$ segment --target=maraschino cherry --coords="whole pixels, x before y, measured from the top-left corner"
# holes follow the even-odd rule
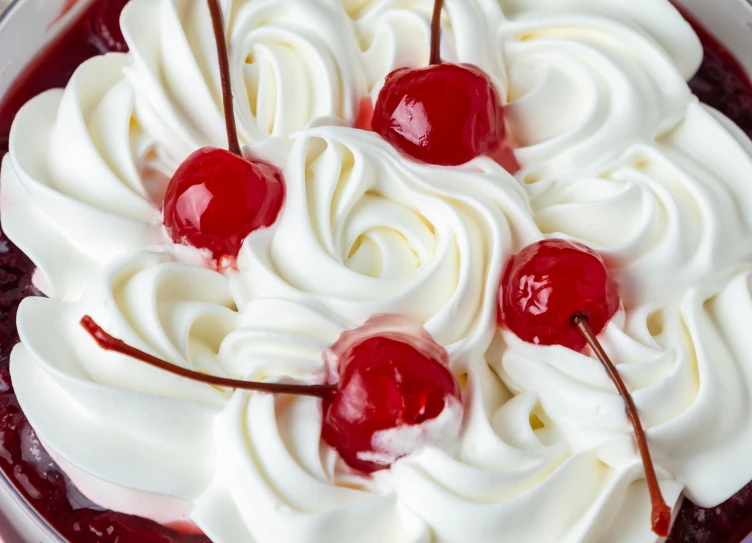
[[[580,313],[587,316],[590,325],[596,334],[602,330],[619,308],[619,298],[617,288],[602,259],[596,252],[582,244],[562,239],[551,239],[529,245],[520,251],[507,265],[500,290],[499,317],[516,335],[527,342],[545,345],[562,345],[578,352],[585,346],[586,340],[571,324],[574,308]]]
[[[166,371],[189,379],[219,386],[277,394],[303,395],[322,398],[324,411],[322,438],[335,449],[350,467],[368,473],[388,468],[395,459],[408,453],[401,449],[401,453],[388,459],[378,441],[379,434],[385,431],[410,427],[420,433],[419,425],[437,418],[446,408],[461,409],[460,387],[447,365],[447,354],[418,323],[412,321],[412,332],[406,334],[402,325],[407,318],[393,315],[381,315],[370,320],[361,328],[345,332],[328,352],[327,359],[338,379],[336,384],[308,385],[244,381],[203,374],[174,365],[130,346],[107,333],[89,316],[82,317],[81,324],[102,349],[118,352]],[[397,320],[402,330],[390,329],[389,322]],[[427,433],[421,443],[431,443],[432,436]]]
[[[200,149],[189,156],[179,167],[168,185],[163,205],[163,222],[172,240],[177,243],[186,243],[195,247],[209,250],[214,258],[236,257],[246,236],[255,230],[273,224],[281,208],[284,198],[284,181],[281,172],[275,167],[261,161],[250,161],[243,158],[236,130],[230,83],[229,64],[219,0],[208,0],[218,53],[229,150],[208,147]]]
[[[588,344],[603,365],[625,403],[627,415],[633,427],[636,442],[643,463],[652,503],[651,521],[654,533],[662,537],[668,536],[672,511],[665,502],[660,489],[644,431],[634,402],[618,371],[597,339],[597,335],[614,315],[620,305],[617,285],[600,255],[581,243],[559,239],[550,239],[530,244],[513,257],[507,265],[499,290],[499,320],[520,338],[531,343],[546,345],[560,345],[579,352]]]
[[[416,160],[437,165],[461,165],[482,154],[493,154],[502,146],[505,131],[504,116],[500,97],[490,78],[478,67],[467,64],[442,64],[439,56],[440,22],[443,0],[435,0],[431,31],[430,65],[419,69],[402,68],[389,73],[376,101],[372,125],[373,129],[400,151]]]
[[[382,432],[408,426],[415,427],[438,417],[446,409],[461,406],[460,386],[449,369],[447,354],[418,323],[406,317],[391,315],[383,315],[370,319],[362,328],[345,332],[329,351],[334,359],[340,376],[338,393],[326,408],[322,436],[331,446],[335,448],[349,465],[367,473],[386,468],[391,463],[388,454],[373,454],[379,448],[373,437]]]

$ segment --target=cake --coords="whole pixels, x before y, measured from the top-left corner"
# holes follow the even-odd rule
[[[0,174],[0,219],[4,233],[34,265],[9,252],[18,269],[7,281],[9,312],[24,295],[16,313],[20,341],[11,354],[3,414],[4,468],[59,531],[73,541],[351,542],[656,541],[673,522],[672,541],[737,541],[746,533],[733,516],[749,510],[752,368],[747,361],[751,258],[752,146],[746,134],[723,114],[700,103],[687,84],[702,63],[703,45],[688,21],[668,1],[547,0],[410,0],[133,0],[92,5],[66,43],[113,52],[80,62],[65,88],[43,92],[16,112]],[[750,86],[733,62],[705,35],[712,52],[692,86],[712,105],[748,115]]]

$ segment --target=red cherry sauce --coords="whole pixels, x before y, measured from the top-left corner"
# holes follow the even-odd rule
[[[18,304],[25,296],[38,294],[31,285],[32,263],[0,232],[0,468],[44,518],[73,543],[210,543],[206,537],[179,533],[144,519],[87,506],[62,472],[44,452],[20,409],[10,381],[8,363],[11,350],[18,340],[15,323]],[[32,63],[0,101],[0,158],[7,152],[10,126],[19,108],[35,95],[47,89],[64,86],[74,71],[84,60],[108,50],[124,50],[122,37],[113,23],[127,0],[99,0]],[[700,99],[725,113],[752,137],[752,86],[737,60],[698,25],[694,25],[705,46],[705,61],[690,85]],[[680,511],[668,542],[674,543],[737,543],[752,530],[752,483],[724,503],[713,509],[701,509],[686,501]]]

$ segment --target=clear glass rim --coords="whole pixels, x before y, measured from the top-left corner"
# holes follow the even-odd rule
[[[0,492],[6,492],[13,502],[17,505],[19,510],[24,512],[33,522],[36,527],[51,541],[62,543],[68,543],[68,540],[63,537],[29,502],[12,482],[5,471],[0,468],[0,486],[5,488],[0,488]]]
[[[15,10],[22,0],[12,0],[8,6],[4,10],[0,11],[0,28],[11,15],[11,13]]]
[[[19,490],[4,470],[0,469],[0,492],[4,492],[17,507],[17,511],[26,515],[31,520],[38,530],[51,541],[62,543],[69,543],[67,539],[62,536],[31,504]],[[0,31],[11,20],[14,13],[24,0],[12,0],[9,5],[0,12]],[[2,541],[3,534],[0,534],[0,541]],[[6,543],[11,543],[8,539]]]

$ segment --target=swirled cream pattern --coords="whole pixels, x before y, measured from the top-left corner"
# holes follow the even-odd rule
[[[136,98],[132,88],[124,80],[122,70],[128,61],[126,55],[109,55],[91,60],[79,68],[65,91],[51,91],[38,97],[24,107],[15,119],[10,139],[10,151],[3,160],[1,205],[3,230],[38,266],[39,285],[46,294],[55,298],[76,299],[91,275],[102,265],[119,254],[165,240],[159,211],[152,202],[152,198],[160,198],[166,182],[159,170],[152,140],[133,119]]]
[[[489,159],[481,159],[466,167],[451,170],[417,164],[405,158],[375,134],[334,127],[320,127],[295,136],[284,172],[288,192],[284,209],[274,227],[249,237],[238,259],[237,296],[247,300],[262,297],[285,297],[327,310],[356,322],[364,322],[369,316],[381,313],[405,314],[420,320],[439,343],[450,345],[463,340],[474,342],[488,335],[494,327],[496,291],[502,265],[520,243],[537,235],[522,188],[504,171]]]
[[[121,21],[132,52],[85,62],[65,90],[46,93],[26,106],[16,121],[2,172],[2,228],[39,266],[39,283],[50,298],[24,301],[17,317],[22,342],[12,353],[11,372],[19,401],[42,441],[87,495],[103,505],[167,522],[189,518],[218,543],[374,542],[425,543],[656,541],[649,524],[649,499],[622,402],[596,359],[564,349],[526,344],[496,324],[496,292],[505,261],[524,245],[547,236],[578,239],[604,253],[620,284],[623,306],[600,337],[635,396],[665,495],[672,505],[682,493],[704,506],[715,506],[752,479],[750,335],[752,253],[752,143],[725,118],[699,105],[684,83],[700,62],[698,38],[665,0],[448,0],[442,19],[442,57],[483,67],[502,93],[521,171],[514,177],[485,156],[453,169],[419,165],[402,156],[375,134],[351,128],[392,69],[426,63],[432,2],[425,0],[224,0],[237,118],[246,154],[277,164],[286,178],[287,200],[276,225],[247,237],[235,270],[210,271],[193,251],[169,244],[160,226],[160,204],[166,181],[182,158],[202,145],[224,145],[219,80],[206,4],[192,0],[132,0]],[[232,391],[190,382],[97,348],[77,323],[87,313],[118,337],[171,363],[232,378],[322,382],[325,353],[341,333],[384,311],[415,317],[449,351],[450,367],[462,384],[465,416],[458,440],[420,449],[371,479],[354,472],[320,439],[322,407],[317,400]]]
[[[529,184],[537,224],[545,235],[571,237],[599,250],[608,258],[619,281],[622,297],[627,305],[667,300],[683,295],[687,287],[728,274],[738,262],[749,259],[752,249],[748,215],[743,211],[751,202],[744,174],[752,165],[748,151],[719,125],[719,115],[697,104],[691,104],[683,122],[672,132],[652,143],[633,145],[625,155],[594,174],[582,173],[559,175]],[[723,157],[705,151],[706,146],[724,147]]]
[[[643,31],[624,22],[595,15],[575,15],[566,12],[514,20],[502,26],[501,35],[509,77],[509,97],[508,118],[520,147],[515,154],[523,168],[522,175],[536,177],[570,171],[586,171],[601,167],[617,158],[634,144],[653,140],[675,126],[681,118],[691,97],[688,87],[669,56]]]
[[[14,349],[12,377],[19,390],[34,389],[34,395],[18,394],[26,414],[40,429],[40,435],[54,455],[75,466],[97,480],[143,492],[165,494],[187,500],[197,497],[212,474],[211,449],[211,423],[227,402],[227,394],[211,387],[176,377],[123,356],[101,351],[77,322],[87,313],[132,345],[177,364],[215,373],[223,373],[213,354],[236,317],[226,278],[205,268],[177,263],[171,254],[137,251],[107,267],[88,285],[79,303],[35,298],[26,299],[19,308],[18,323],[22,343]]]
[[[655,460],[660,467],[684,484],[686,494],[702,506],[714,506],[728,498],[752,477],[752,467],[742,459],[752,439],[745,409],[752,399],[750,385],[751,372],[744,353],[750,348],[749,339],[741,331],[741,322],[750,312],[750,273],[748,269],[723,281],[713,282],[689,290],[677,303],[665,306],[646,304],[628,312],[606,328],[601,338],[608,351],[620,361],[620,373],[631,390],[649,437]],[[600,461],[617,469],[635,458],[622,402],[595,359],[557,347],[538,348],[522,343],[510,333],[504,333],[505,350],[492,364],[513,391],[535,391],[548,414],[576,447],[597,451]],[[734,461],[734,472],[720,468]],[[714,466],[713,477],[707,477],[707,470]]]
[[[234,95],[241,140],[248,143],[270,136],[283,136],[305,127],[308,122],[320,117],[329,117],[352,123],[357,116],[360,100],[366,93],[363,70],[355,53],[357,48],[349,20],[337,5],[327,1],[273,0],[235,1],[225,2],[227,32]],[[143,97],[150,129],[161,143],[169,144],[172,156],[179,160],[197,148],[206,145],[223,146],[226,140],[221,103],[221,89],[215,44],[206,3],[181,0],[134,0],[123,13],[122,26],[132,52],[133,62],[128,71],[129,79]]]

